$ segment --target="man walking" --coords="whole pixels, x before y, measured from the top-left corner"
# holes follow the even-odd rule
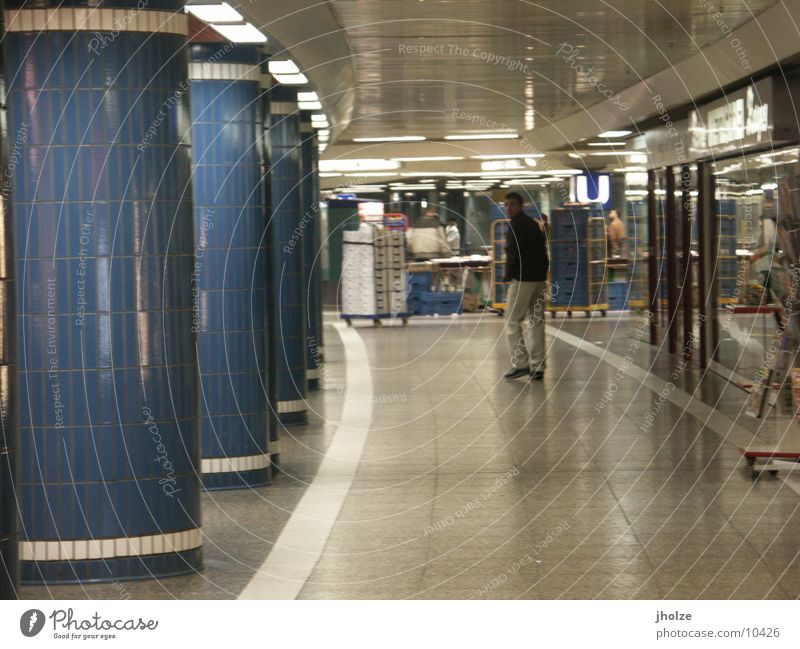
[[[545,326],[544,317],[547,300],[546,282],[549,263],[544,226],[523,212],[523,198],[517,192],[509,192],[505,198],[505,207],[510,220],[507,237],[505,281],[509,282],[506,330],[507,343],[511,359],[511,368],[503,378],[514,379],[528,375],[535,380],[543,380],[545,365]],[[527,333],[530,340],[530,356],[527,349],[522,326],[524,320],[528,321]]]

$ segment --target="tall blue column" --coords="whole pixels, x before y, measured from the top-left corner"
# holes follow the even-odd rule
[[[277,322],[277,315],[272,307],[276,302],[274,295],[275,282],[272,281],[270,258],[271,248],[269,241],[269,229],[266,231],[266,270],[267,304],[265,323],[265,338],[267,374],[266,379],[268,407],[267,411],[270,457],[274,472],[280,464],[280,441],[279,437],[280,427],[277,411],[277,365],[274,351],[276,347],[274,340]],[[264,217],[267,224],[271,221],[272,207],[270,173],[271,164],[270,159],[271,152],[269,132],[271,122],[270,109],[270,90],[273,84],[272,77],[268,71],[268,53],[264,52],[261,67],[262,144],[263,157],[262,162],[262,185],[264,212]]]
[[[18,507],[16,481],[18,457],[17,450],[18,439],[14,352],[14,276],[11,221],[9,207],[11,183],[10,179],[15,171],[18,154],[19,142],[28,137],[25,130],[15,133],[12,140],[8,141],[5,88],[0,57],[0,173],[3,179],[0,197],[0,599],[16,599],[18,591],[18,568],[17,537]],[[4,34],[3,15],[0,9],[0,34]]]
[[[320,306],[321,292],[319,222],[318,147],[316,132],[312,125],[311,111],[301,111],[302,198],[303,206],[302,226],[305,306],[307,335],[306,372],[309,390],[319,390],[319,369],[322,357],[321,350],[321,327],[318,319],[321,314]]]
[[[266,291],[265,218],[262,183],[262,124],[260,52],[259,47],[222,43],[192,45],[190,66],[193,157],[193,187],[195,222],[195,297],[200,307],[196,319],[202,392],[202,482],[207,489],[261,486],[270,482],[268,439],[265,339]]]
[[[307,419],[306,404],[306,356],[307,350],[305,310],[302,220],[300,121],[296,90],[290,87],[277,85],[270,90],[270,106],[271,120],[269,132],[270,159],[271,215],[268,227],[270,280],[273,284],[271,307],[275,326],[271,337],[276,366],[276,409],[281,425],[292,425],[305,423]]]
[[[201,569],[199,391],[192,306],[193,241],[190,168],[187,44],[187,19],[178,0],[100,2],[73,0],[71,7],[6,11],[9,129],[28,128],[12,186],[14,242],[17,285],[17,332],[21,433],[21,570],[23,582],[66,582],[174,575]],[[40,0],[37,6],[61,4]]]

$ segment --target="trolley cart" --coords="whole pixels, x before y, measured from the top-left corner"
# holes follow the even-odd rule
[[[359,314],[341,314],[339,318],[343,319],[348,327],[352,327],[353,323],[353,320],[371,320],[375,327],[383,327],[383,320],[401,319],[403,327],[407,326],[410,313],[399,313],[397,314],[371,314],[367,315]]]
[[[764,471],[773,476],[777,476],[778,471],[793,471],[800,470],[800,451],[780,451],[763,449],[745,448],[739,448],[737,449],[743,456],[751,473],[751,479],[755,481],[759,479]]]

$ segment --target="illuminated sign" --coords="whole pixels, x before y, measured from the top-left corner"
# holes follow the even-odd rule
[[[572,200],[581,203],[599,204],[604,208],[611,208],[611,193],[610,176],[607,174],[585,174],[575,176],[574,175],[571,196]]]

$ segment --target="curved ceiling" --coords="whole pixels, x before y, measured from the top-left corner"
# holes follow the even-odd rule
[[[351,121],[337,141],[380,135],[420,135],[435,140],[447,135],[506,130],[526,131],[606,100],[597,87],[616,93],[689,57],[723,37],[723,28],[734,30],[776,2],[772,0],[645,0],[568,0],[537,2],[525,0],[336,0],[331,2],[356,58],[355,106]],[[577,65],[592,73],[584,75],[576,74]]]
[[[263,32],[273,38],[268,44],[274,54],[283,55],[281,48],[285,48],[287,56],[291,56],[311,82],[318,94],[331,124],[332,136],[336,137],[349,123],[356,99],[356,63],[347,36],[332,8],[332,3],[318,0],[292,0],[288,2],[275,2],[271,0],[251,0],[237,5],[238,11]],[[275,40],[281,45],[276,47]]]

